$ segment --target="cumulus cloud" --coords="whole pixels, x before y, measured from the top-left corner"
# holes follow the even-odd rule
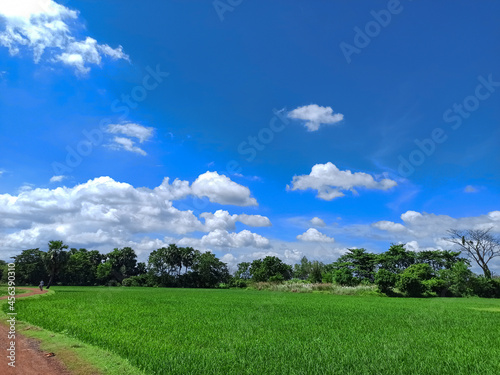
[[[320,227],[324,227],[326,226],[325,221],[318,217],[315,217],[311,219],[310,222],[311,225]]]
[[[258,234],[245,230],[238,232],[228,232],[227,230],[219,229],[215,229],[200,239],[190,238],[184,238],[177,242],[182,246],[210,247],[223,248],[244,248],[248,247],[259,248],[270,248],[270,241],[266,238]]]
[[[63,181],[67,177],[63,175],[55,175],[50,178],[50,182],[59,182]]]
[[[230,215],[228,211],[222,210],[218,210],[214,213],[207,212],[200,214],[200,218],[204,218],[205,222],[205,227],[208,232],[218,229],[227,230],[235,230],[235,226],[236,222],[240,222],[246,225],[253,227],[267,227],[271,226],[271,221],[267,217],[259,215],[237,214]]]
[[[424,248],[432,248],[436,246],[439,248],[450,248],[452,244],[442,239],[447,236],[447,231],[452,228],[461,230],[470,229],[485,229],[492,228],[493,232],[500,233],[500,211],[493,211],[485,215],[458,218],[454,218],[447,215],[437,215],[430,213],[422,213],[410,210],[401,215],[401,219],[402,223],[397,223],[390,221],[380,221],[372,224],[372,227],[387,232],[394,238],[402,242],[421,241],[425,242]]]
[[[209,171],[199,176],[192,184],[191,189],[194,196],[201,197],[207,197],[212,202],[241,206],[256,206],[257,202],[255,198],[250,197],[250,190],[246,187],[236,183],[226,176],[224,175],[220,175],[216,172],[210,172]]]
[[[288,117],[292,119],[296,119],[300,120],[305,121],[305,127],[310,131],[316,131],[324,124],[329,125],[337,123],[343,120],[344,117],[343,114],[338,113],[334,114],[332,107],[325,107],[319,106],[315,104],[299,107],[293,110],[288,113]]]
[[[210,225],[204,224],[189,210],[180,210],[173,205],[174,201],[195,195],[188,181],[175,180],[171,185],[167,177],[161,185],[153,189],[141,187],[137,188],[129,184],[116,181],[109,177],[100,177],[72,187],[58,187],[54,189],[31,188],[21,190],[18,195],[0,194],[0,248],[9,251],[17,251],[23,248],[39,247],[50,240],[61,238],[73,245],[112,244],[121,244],[137,236],[143,236],[151,233],[167,235],[182,235],[192,232],[208,232]],[[233,246],[247,244],[263,247],[267,246],[267,240],[258,235],[245,231],[236,234],[215,231],[204,240],[208,245],[220,237],[220,242]],[[217,191],[210,191],[210,198],[215,203],[228,204],[227,194],[231,197],[230,201],[243,204],[249,201],[249,192],[228,179],[223,181],[229,185],[229,189],[222,188]],[[259,215],[248,215],[242,214],[230,219],[254,226],[264,226],[271,225],[269,219]],[[232,188],[236,188],[236,192],[227,193]],[[243,194],[238,200],[238,192]]]
[[[313,228],[309,228],[307,231],[302,234],[297,236],[297,239],[301,241],[310,242],[334,242],[334,238],[329,237],[326,235],[318,231],[317,229]]]
[[[395,223],[390,221],[381,221],[374,223],[371,225],[375,228],[386,231],[393,232],[407,232],[408,230],[405,226],[399,223]]]
[[[84,75],[90,71],[89,65],[101,65],[103,55],[114,60],[120,59],[129,60],[128,56],[124,53],[122,47],[113,48],[106,44],[100,44],[94,39],[90,37],[80,40],[74,35],[76,30],[83,29],[83,24],[78,21],[78,11],[72,10],[52,0],[1,0],[0,5],[0,20],[4,25],[4,29],[0,31],[0,45],[8,48],[10,55],[14,56],[20,53],[23,48],[32,51],[35,63],[39,63],[44,56],[48,56],[44,59],[49,62],[59,62],[73,67],[78,74]]]
[[[292,181],[291,186],[287,186],[288,191],[313,189],[318,191],[317,197],[321,199],[329,201],[336,198],[346,195],[342,192],[348,190],[356,194],[355,188],[360,188],[382,190],[387,190],[397,185],[396,181],[387,178],[376,180],[372,175],[361,172],[352,173],[350,170],[340,171],[333,163],[329,162],[325,164],[317,164],[313,166],[310,175],[294,176]]]

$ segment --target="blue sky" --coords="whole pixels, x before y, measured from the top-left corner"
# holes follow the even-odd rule
[[[500,137],[499,122],[500,78],[497,18],[500,7],[496,2],[364,1],[355,2],[259,1],[142,1],[99,1],[5,0],[0,7],[0,197],[0,243],[5,259],[27,247],[45,247],[47,240],[61,238],[71,245],[108,251],[114,247],[133,246],[143,259],[155,248],[173,242],[212,251],[231,264],[272,253],[292,263],[304,255],[330,262],[349,247],[363,247],[379,253],[393,243],[408,243],[409,249],[449,248],[442,239],[449,228],[491,227],[500,233]]]

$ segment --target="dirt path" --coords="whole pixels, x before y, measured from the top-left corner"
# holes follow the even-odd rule
[[[25,293],[17,295],[17,297],[15,298],[25,297],[38,294],[43,294],[48,292],[49,291],[45,289],[42,291],[40,291],[39,288],[21,287],[16,287],[16,289],[19,289],[30,290],[30,292]],[[0,300],[9,298],[7,297],[9,296],[2,296],[1,298],[0,296]]]
[[[0,348],[1,352],[0,359],[0,374],[5,375],[9,375],[13,374],[20,375],[71,375],[55,357],[47,357],[45,352],[40,351],[38,341],[26,338],[16,333],[15,342],[15,368],[8,365],[9,360],[6,355],[10,346],[11,339],[8,338],[9,332],[9,326],[4,321],[0,326]],[[26,297],[37,294],[43,294],[49,292],[46,290],[41,291],[37,288],[17,288],[20,289],[28,289],[32,291],[18,296],[16,298]],[[5,300],[8,296],[0,297],[0,298]]]

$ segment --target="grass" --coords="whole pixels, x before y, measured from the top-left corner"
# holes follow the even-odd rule
[[[367,296],[347,296],[312,293],[283,293],[249,290],[206,290],[184,289],[61,287],[54,287],[55,294],[35,300],[18,300],[18,318],[119,355],[147,374],[414,374],[500,374],[500,336],[500,301],[479,299],[396,299]]]
[[[63,334],[55,333],[19,320],[16,323],[16,331],[26,337],[35,339],[40,342],[39,348],[45,352],[52,352],[56,353],[57,357],[68,369],[72,375],[146,375],[142,371],[130,365],[128,361],[111,352],[102,349],[82,342],[74,338],[69,337]],[[0,300],[0,318],[4,323],[8,317],[5,313],[7,306],[7,300]],[[45,298],[55,293],[53,287],[47,294],[30,296],[23,299],[24,300],[29,299],[31,303],[38,299]],[[7,286],[0,286],[0,291],[7,290]],[[16,300],[16,311],[18,311],[18,304],[22,299]],[[18,292],[22,290],[20,289],[15,291]]]

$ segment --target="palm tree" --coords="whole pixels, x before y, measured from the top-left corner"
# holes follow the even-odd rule
[[[45,265],[50,275],[49,281],[47,285],[46,289],[49,289],[53,282],[55,277],[62,267],[68,260],[68,253],[63,250],[69,247],[62,242],[64,241],[50,241],[48,244],[48,252],[44,255]]]

